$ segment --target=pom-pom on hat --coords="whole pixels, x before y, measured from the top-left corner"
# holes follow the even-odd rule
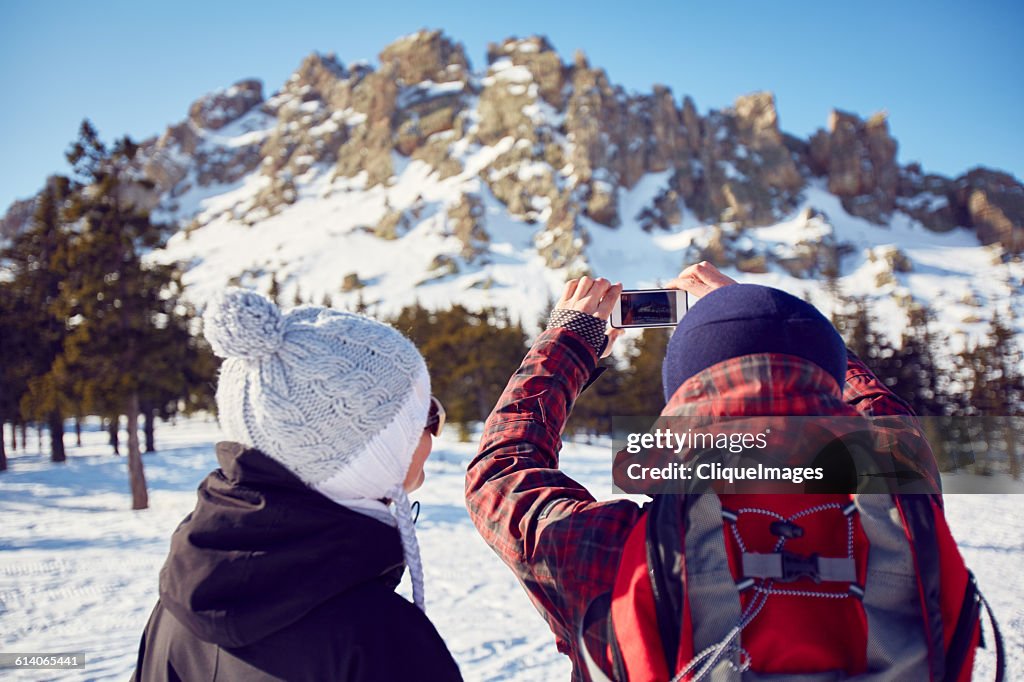
[[[727,359],[758,353],[776,353],[798,356],[816,364],[834,378],[841,391],[844,384],[847,358],[845,344],[831,323],[812,305],[779,289],[753,284],[732,284],[715,290],[700,299],[685,315],[671,337],[663,364],[663,383],[666,403],[685,381],[703,370]]]

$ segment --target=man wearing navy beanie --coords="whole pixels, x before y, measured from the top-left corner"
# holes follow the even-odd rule
[[[669,679],[742,670],[743,654],[750,670],[777,678],[811,672],[860,674],[866,665],[854,642],[868,642],[859,594],[872,594],[873,587],[819,575],[820,554],[835,565],[855,566],[855,522],[848,489],[806,488],[814,497],[726,487],[717,495],[662,496],[643,508],[630,499],[597,501],[588,489],[559,468],[561,437],[572,406],[600,371],[598,364],[619,334],[606,326],[623,286],[602,278],[571,279],[551,314],[548,328],[539,335],[485,423],[478,454],[467,467],[466,502],[469,515],[484,539],[515,574],[551,628],[559,650],[571,656],[574,679]],[[938,487],[938,473],[925,437],[910,408],[851,353],[829,321],[810,304],[775,288],[737,283],[704,261],[686,268],[665,287],[686,291],[696,300],[675,330],[663,361],[664,418],[700,419],[702,424],[736,417],[749,427],[751,419],[823,417],[830,426],[865,416],[891,417],[891,432],[880,432],[878,462],[891,462],[894,472]],[[845,485],[858,479],[850,451],[827,429],[796,420],[775,437],[779,446],[763,456],[771,462],[809,462]],[[922,525],[942,510],[924,496],[914,496]],[[920,592],[908,580],[893,603],[912,604]],[[692,584],[700,597],[684,603],[679,586]],[[927,677],[928,664],[923,654],[912,678]],[[872,525],[899,516],[882,509]],[[654,467],[649,480],[661,484],[663,467]],[[749,462],[757,450],[722,463]],[[743,612],[737,589],[752,595]],[[794,588],[774,585],[775,577],[793,581]],[[693,626],[685,637],[678,627],[681,621]],[[900,526],[894,523],[892,537],[904,537]],[[824,450],[814,439],[824,435]]]
[[[716,288],[699,300],[682,319],[669,343],[663,365],[663,384],[666,403],[685,381],[705,369],[728,359],[759,353],[774,353],[796,356],[814,363],[833,377],[841,391],[847,366],[846,349],[842,339],[830,322],[812,305],[781,290],[755,284],[739,284],[715,271],[721,280]]]

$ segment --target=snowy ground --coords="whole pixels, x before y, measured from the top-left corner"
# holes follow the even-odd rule
[[[196,485],[215,464],[212,447],[217,438],[216,423],[197,419],[157,429],[159,452],[144,457],[151,494],[150,510],[130,512],[125,459],[112,456],[99,430],[86,431],[83,448],[71,448],[67,465],[54,466],[36,452],[31,436],[29,453],[16,452],[0,482],[0,652],[86,652],[87,670],[68,673],[45,671],[3,675],[5,679],[36,680],[60,679],[125,680],[133,669],[139,637],[156,597],[157,577],[174,527],[193,505]],[[443,439],[427,464],[427,483],[416,496],[424,504],[417,527],[424,554],[428,613],[451,649],[467,680],[506,680],[541,681],[568,679],[568,661],[556,652],[549,631],[507,569],[482,542],[469,521],[462,499],[464,469],[474,446]],[[964,553],[998,615],[1009,650],[1008,680],[1024,677],[1024,595],[1016,579],[1024,554],[1024,498],[1012,495],[948,495],[948,519]],[[602,498],[609,497],[608,445],[569,444],[563,456],[563,467]],[[977,672],[991,670],[992,654],[982,651]]]

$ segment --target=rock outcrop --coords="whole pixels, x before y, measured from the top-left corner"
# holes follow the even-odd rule
[[[425,82],[444,83],[456,81],[466,83],[469,76],[469,64],[462,45],[454,43],[439,31],[429,31],[423,30],[397,40],[380,53],[379,57],[381,65],[391,65],[399,85],[410,86]]]
[[[804,181],[780,132],[773,94],[764,92],[738,98],[733,109],[722,112],[711,112],[703,123],[699,160],[704,172],[690,201],[704,220],[733,222],[741,226],[756,226],[773,222],[793,209]]]
[[[263,102],[262,85],[260,81],[251,79],[238,82],[228,88],[211,93],[194,102],[189,109],[189,122],[200,129],[217,130],[235,121],[254,107]]]
[[[837,240],[831,223],[825,214],[807,208],[796,218],[800,237],[795,243],[761,243],[757,229],[744,229],[733,223],[716,226],[692,243],[683,261],[694,262],[706,260],[720,267],[734,267],[743,272],[764,273],[776,268],[796,278],[831,278],[839,275],[841,258],[852,252],[853,247]]]
[[[524,67],[531,75],[538,88],[538,94],[549,104],[559,111],[563,108],[565,100],[566,68],[558,54],[543,36],[533,36],[525,39],[509,38],[499,44],[492,43],[487,46],[487,64],[493,64],[503,58],[508,59],[512,65]]]
[[[242,118],[255,113],[260,115],[264,102],[261,82],[253,80],[246,80],[198,99],[190,106],[188,119],[178,124],[170,126],[162,136],[142,144],[142,171],[155,185],[157,192],[166,196],[173,207],[173,199],[196,186],[204,187],[235,182],[260,166],[264,158],[261,148],[261,140],[253,140],[246,143],[225,145],[218,141],[225,136],[227,126],[238,122],[241,134],[248,132]]]
[[[895,208],[900,176],[896,160],[897,143],[890,135],[886,113],[875,114],[866,121],[851,113],[833,110],[829,118],[828,131],[819,131],[810,140],[810,159],[813,167],[818,173],[827,175],[829,191],[842,199],[844,208],[852,214],[880,224],[885,223]]]
[[[572,274],[582,274],[586,268],[583,256],[585,247],[589,240],[586,230],[578,222],[578,208],[569,196],[563,195],[557,198],[552,206],[551,215],[544,230],[538,233],[535,239],[535,246],[550,268],[568,268]]]
[[[470,262],[484,252],[490,241],[489,236],[485,228],[485,215],[483,202],[477,195],[469,194],[463,194],[459,202],[449,208],[447,214],[449,227],[454,235],[462,244],[461,257]]]
[[[983,244],[1000,244],[1009,251],[1018,254],[1024,252],[1024,187],[1010,175],[978,167],[956,181],[955,197],[960,211],[966,211],[967,218]]]
[[[946,232],[958,226],[970,224],[965,216],[957,209],[953,195],[956,183],[947,178],[932,174],[924,174],[918,164],[910,164],[901,170],[896,205],[899,210],[917,220],[930,229],[937,232]]]
[[[406,233],[412,224],[412,221],[407,211],[399,210],[388,210],[373,229],[372,233],[380,239],[393,240],[398,238]]]

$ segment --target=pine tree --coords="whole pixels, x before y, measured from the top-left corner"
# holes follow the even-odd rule
[[[846,297],[839,291],[836,295],[837,305],[831,316],[831,321],[843,338],[848,349],[864,362],[881,381],[890,387],[897,383],[897,375],[903,362],[898,356],[898,350],[878,327],[877,320],[871,311],[865,297]]]
[[[1024,378],[1021,349],[1017,346],[1013,327],[995,310],[984,339],[964,349],[958,358],[958,378],[964,390],[959,393],[959,411],[968,417],[965,437],[970,443],[979,445],[986,454],[982,462],[976,462],[976,469],[982,473],[990,473],[995,461],[987,454],[993,451],[1005,453],[1009,472],[1016,480],[1022,476],[1018,450],[1019,433],[1016,428],[1024,411]]]
[[[545,305],[537,319],[537,324],[540,330],[546,329],[551,313],[553,310],[556,302],[549,294]]]
[[[108,441],[112,448],[115,455],[120,455],[119,443],[120,421],[120,415],[115,415],[106,419],[106,427],[108,434]]]
[[[141,352],[146,359],[146,371],[140,378],[140,392],[141,410],[144,420],[145,452],[155,451],[155,419],[165,420],[183,410],[187,412],[211,408],[214,402],[213,384],[218,363],[207,343],[194,329],[198,322],[196,312],[192,306],[178,303],[182,294],[182,285],[176,276],[173,281],[165,290],[165,298],[159,302],[161,306],[153,310],[157,322],[147,335]]]
[[[14,344],[16,329],[14,325],[15,318],[12,312],[12,293],[7,282],[0,282],[0,472],[5,471],[7,467],[6,445],[4,427],[10,417],[15,412],[18,398],[13,391],[13,373],[12,363],[16,349]],[[12,419],[12,436],[14,432]]]
[[[63,213],[71,193],[71,184],[67,178],[55,176],[50,178],[39,196],[30,226],[15,237],[2,256],[12,276],[5,297],[10,308],[10,334],[19,347],[10,349],[4,353],[18,377],[7,377],[14,387],[19,387],[17,412],[24,418],[47,422],[51,439],[51,461],[65,462],[63,439],[63,419],[72,411],[61,378],[50,374],[54,363],[62,351],[66,333],[65,323],[60,311],[61,286],[67,273],[63,266],[71,236]],[[41,381],[43,376],[49,376],[51,380]]]
[[[848,297],[837,291],[836,298],[836,306],[830,317],[830,321],[843,338],[847,347],[859,357],[866,360],[872,353],[871,345],[874,337],[873,321],[869,313],[866,302],[862,297]]]
[[[1021,437],[1024,436],[1024,414],[1024,352],[1018,343],[1014,327],[1013,309],[1009,307],[1009,319],[1005,320],[995,310],[991,323],[991,337],[999,375],[999,389],[1002,393],[1004,402],[999,425],[1007,459],[1009,472],[1014,479],[1020,480],[1022,473],[1019,450]]]
[[[947,339],[933,333],[931,324],[935,315],[925,303],[915,303],[908,311],[908,322],[903,332],[900,347],[894,351],[890,359],[882,364],[879,370],[889,373],[883,379],[896,395],[905,400],[920,419],[923,430],[941,471],[960,466],[960,449],[958,445],[960,423],[950,417],[952,410],[949,397],[950,385],[948,373],[939,369],[936,360],[936,350],[947,343]]]
[[[625,374],[622,388],[615,415],[655,416],[660,414],[665,404],[663,387],[662,368],[672,330],[656,328],[644,330],[641,337],[634,343],[629,351],[630,365]]]
[[[489,309],[475,313],[458,304],[445,311],[427,311],[417,303],[402,310],[391,323],[414,342],[426,360],[430,373],[433,391],[444,404],[450,421],[458,425],[462,438],[468,440],[470,423],[485,419],[496,402],[509,378],[527,351],[525,332],[520,323],[513,323],[504,311]]]
[[[906,400],[918,416],[941,416],[946,414],[946,406],[940,384],[943,374],[937,369],[934,352],[938,340],[932,332],[929,324],[934,318],[934,313],[924,304],[915,304],[908,312],[908,323],[903,333],[900,348],[895,351],[887,365],[890,371],[888,385],[897,395]]]
[[[10,421],[11,425],[12,447],[15,434],[14,424],[16,419],[15,415],[20,397],[15,386],[17,375],[14,360],[19,350],[16,337],[17,331],[12,288],[8,282],[0,281],[0,471],[7,470],[7,459],[4,426]]]
[[[125,414],[127,421],[129,474],[133,509],[144,509],[149,504],[138,436],[141,395],[168,370],[161,362],[150,363],[162,353],[169,351],[165,332],[171,305],[164,295],[174,280],[176,269],[173,265],[143,265],[141,254],[160,245],[166,235],[163,227],[153,223],[136,198],[151,190],[151,183],[137,178],[132,166],[138,146],[125,137],[108,150],[87,120],[67,156],[81,185],[70,202],[68,219],[81,226],[68,252],[66,265],[69,276],[62,285],[63,312],[70,325],[63,353],[53,367],[74,380],[74,394],[86,410],[107,415]]]

